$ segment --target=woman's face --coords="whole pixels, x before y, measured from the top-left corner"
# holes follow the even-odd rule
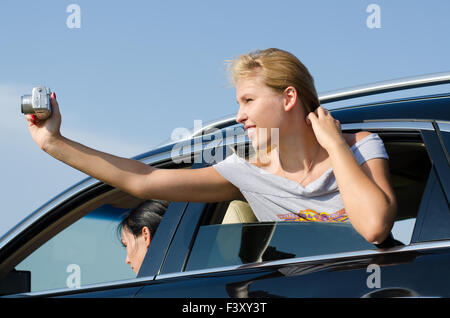
[[[254,149],[262,150],[276,142],[274,133],[277,132],[279,135],[279,129],[284,120],[283,101],[283,94],[278,93],[264,84],[260,75],[256,75],[247,79],[242,79],[237,82],[236,89],[236,95],[237,101],[240,107],[236,118],[237,122],[244,124],[244,128],[248,131],[248,136],[252,141]]]
[[[140,268],[145,256],[149,246],[150,242],[150,232],[147,227],[143,227],[141,235],[135,237],[130,231],[127,227],[123,227],[121,236],[122,244],[126,247],[127,255],[126,259],[126,263],[131,265],[132,271],[138,274]]]

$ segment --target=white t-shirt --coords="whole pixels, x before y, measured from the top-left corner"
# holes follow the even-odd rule
[[[233,153],[224,160],[213,166],[220,174],[238,188],[251,206],[255,215],[260,222],[270,221],[308,221],[331,222],[348,222],[348,217],[346,213],[332,168],[330,168],[318,178],[304,187],[298,182],[276,175],[260,168]],[[351,149],[359,166],[370,159],[377,158],[388,158],[384,145],[378,134],[372,133],[354,144]]]

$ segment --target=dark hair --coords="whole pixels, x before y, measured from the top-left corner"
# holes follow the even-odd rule
[[[156,200],[151,200],[145,201],[129,212],[125,217],[119,224],[117,228],[117,233],[119,238],[121,237],[121,233],[123,228],[125,227],[136,237],[140,236],[143,226],[149,227],[151,238],[155,235],[157,228],[166,210],[170,203],[169,201],[154,199]]]

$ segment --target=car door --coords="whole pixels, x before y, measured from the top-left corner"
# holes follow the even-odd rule
[[[392,181],[399,203],[399,210],[392,234],[401,244],[376,247],[366,242],[351,228],[333,224],[252,223],[244,224],[211,224],[210,219],[217,219],[213,214],[222,209],[219,204],[189,203],[161,268],[153,284],[146,286],[137,293],[138,297],[450,297],[449,276],[445,274],[450,264],[450,227],[443,227],[439,234],[435,233],[436,222],[449,222],[448,188],[444,188],[443,178],[448,178],[449,169],[445,149],[432,121],[373,121],[369,122],[342,125],[343,131],[367,130],[378,133],[385,143],[389,155]],[[324,233],[336,237],[335,241],[326,240],[321,243],[321,238],[327,237]]]

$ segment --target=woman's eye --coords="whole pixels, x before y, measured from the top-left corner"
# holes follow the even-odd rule
[[[254,100],[250,98],[248,98],[247,100],[246,98],[246,103],[248,103]]]

